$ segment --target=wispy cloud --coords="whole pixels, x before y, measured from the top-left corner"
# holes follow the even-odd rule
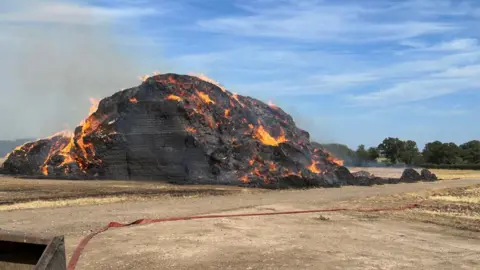
[[[413,48],[413,50],[419,52],[421,51],[426,52],[430,51],[431,52],[437,52],[460,51],[471,51],[478,50],[480,45],[479,40],[475,38],[460,38],[429,45],[423,42],[412,40],[405,40],[400,42],[399,44]]]
[[[356,95],[348,95],[347,99],[359,105],[382,106],[400,103],[413,102],[432,98],[469,90],[475,89],[480,87],[480,50],[466,53],[455,53],[446,55],[435,59],[415,61],[409,61],[384,67],[384,70],[371,71],[375,74],[382,77],[382,81],[390,85],[389,87],[377,89],[379,88],[372,85],[372,91]]]
[[[428,48],[429,50],[448,51],[459,51],[478,50],[479,48],[479,43],[477,39],[473,38],[464,38],[462,39],[456,39],[451,41],[445,42],[443,42],[434,46]]]
[[[424,35],[456,30],[459,26],[450,22],[422,20],[411,18],[400,20],[388,19],[398,17],[397,13],[408,11],[404,8],[393,9],[389,6],[349,4],[343,1],[336,4],[328,4],[322,1],[306,0],[308,1],[278,1],[279,5],[264,5],[270,1],[249,1],[241,6],[249,14],[238,16],[231,16],[202,20],[196,24],[205,30],[236,35],[292,39],[307,41],[314,41],[373,42],[406,39]]]
[[[400,104],[398,105],[379,108],[371,109],[373,110],[363,111],[355,116],[361,119],[370,119],[385,116],[389,117],[401,114],[406,118],[411,118],[430,117],[437,118],[452,117],[456,117],[462,115],[466,115],[472,113],[472,109],[461,105],[432,106],[428,106],[420,104]]]
[[[206,70],[214,74],[225,74],[219,69],[235,71],[250,78],[249,82],[237,82],[233,78],[231,83],[249,94],[261,91],[262,95],[291,96],[336,94],[342,91],[347,101],[354,104],[376,106],[380,104],[391,104],[420,101],[471,89],[478,85],[476,65],[480,62],[480,53],[477,38],[467,36],[474,29],[469,22],[475,15],[476,8],[466,1],[461,4],[450,1],[411,1],[393,2],[367,1],[363,2],[347,1],[330,2],[313,0],[291,1],[250,0],[240,2],[238,6],[242,11],[232,15],[219,15],[195,21],[198,29],[206,33],[219,33],[242,40],[253,40],[258,44],[270,40],[278,40],[275,45],[281,48],[257,47],[242,48],[240,44],[232,49],[208,53],[183,55],[178,60],[188,66]],[[309,44],[302,48],[289,49],[277,44]],[[444,17],[455,18],[450,20]]]
[[[442,72],[437,73],[432,75],[432,77],[443,78],[465,78],[470,79],[468,78],[474,79],[471,81],[476,81],[476,79],[480,77],[480,64],[476,64],[474,65],[455,67],[449,68]],[[477,82],[478,84],[478,79]]]
[[[435,79],[422,79],[403,82],[396,84],[388,88],[360,95],[349,96],[349,99],[360,105],[386,106],[388,105],[409,102],[424,100],[449,94],[464,90],[471,90],[477,87],[480,87],[480,81],[474,80],[471,78]]]
[[[115,19],[120,19],[131,18],[148,15],[152,15],[160,12],[154,8],[122,7],[109,7],[111,8],[75,3],[64,3],[48,1],[43,3],[33,2],[27,7],[22,5],[21,8],[13,9],[8,12],[0,13],[0,23],[58,23],[81,24],[96,24],[109,21]]]
[[[347,53],[340,53],[328,54],[322,52],[269,50],[249,47],[229,51],[190,55],[185,55],[175,60],[198,71],[204,70],[208,73],[219,73],[224,69],[243,77],[247,76],[251,78],[250,82],[232,83],[243,93],[261,93],[262,95],[289,96],[336,94],[340,91],[349,92],[347,99],[355,104],[370,105],[389,104],[423,100],[470,89],[479,84],[479,75],[480,51],[456,51],[422,55],[415,51],[393,62],[385,61],[381,63],[367,62],[369,56],[352,55]],[[353,94],[365,89],[369,89],[365,93]],[[382,54],[382,57],[390,58],[389,54]],[[268,81],[260,80],[268,77]]]

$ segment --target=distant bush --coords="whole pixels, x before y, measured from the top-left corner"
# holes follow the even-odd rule
[[[0,157],[2,158],[10,152],[16,147],[21,145],[29,141],[32,141],[32,139],[17,139],[19,140],[14,140],[10,141],[6,140],[0,140]]]
[[[480,170],[480,164],[423,164],[419,166],[422,167],[432,169],[448,169],[467,170]]]

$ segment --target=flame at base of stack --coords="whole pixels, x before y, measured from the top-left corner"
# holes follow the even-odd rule
[[[278,188],[294,186],[337,186],[347,184],[349,171],[342,167],[342,162],[324,150],[311,144],[308,132],[297,128],[291,116],[278,107],[266,104],[253,98],[234,94],[202,77],[171,74],[163,74],[146,78],[140,86],[121,91],[96,103],[90,114],[75,130],[73,135],[61,133],[48,138],[25,144],[10,153],[2,168],[9,174],[41,175],[53,178],[159,180],[182,184],[229,184]]]

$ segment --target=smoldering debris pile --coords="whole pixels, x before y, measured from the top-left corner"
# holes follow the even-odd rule
[[[400,179],[404,181],[434,181],[438,180],[437,176],[433,173],[427,169],[422,169],[420,173],[416,170],[412,168],[408,168],[406,169],[405,169]]]
[[[249,97],[234,94],[212,81],[194,76],[171,74],[163,74],[146,78],[141,85],[117,93],[100,101],[97,108],[75,129],[74,134],[59,133],[51,137],[22,145],[9,154],[3,166],[3,173],[65,179],[107,179],[162,180],[179,184],[217,184],[275,188],[354,185],[364,184],[369,177],[362,175],[352,175],[342,163],[321,147],[311,144],[308,132],[298,128],[291,117],[280,108]],[[382,182],[379,178],[373,182]]]

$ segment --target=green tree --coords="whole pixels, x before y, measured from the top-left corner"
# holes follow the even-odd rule
[[[408,140],[403,143],[400,153],[399,160],[403,161],[406,164],[410,164],[408,165],[414,164],[414,161],[416,161],[418,156],[420,155],[420,153],[416,142],[411,140]]]
[[[429,163],[438,164],[457,164],[461,161],[460,152],[460,148],[454,143],[443,143],[439,141],[435,141],[426,144],[423,151],[423,155],[425,162]]]
[[[397,138],[387,137],[389,138],[385,138],[381,144],[379,144],[378,149],[382,155],[389,159],[391,163],[397,163],[397,162],[400,158],[400,156],[404,147],[405,142],[404,142]]]
[[[460,156],[466,164],[480,164],[480,141],[478,140],[473,140],[468,142],[467,142],[459,146],[460,150]]]
[[[379,150],[375,147],[371,147],[367,150],[368,154],[368,159],[371,161],[376,161],[380,156]]]
[[[425,164],[425,162],[422,154],[420,153],[413,159],[412,164],[415,165],[421,165]]]
[[[359,145],[356,151],[356,156],[358,160],[362,163],[366,161],[368,161],[369,158],[367,150],[365,149],[365,145],[361,144],[363,145]]]

